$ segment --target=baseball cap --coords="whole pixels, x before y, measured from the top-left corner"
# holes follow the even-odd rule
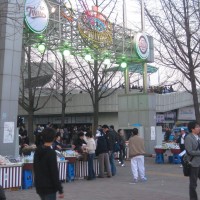
[[[184,128],[181,128],[181,131],[184,131]]]

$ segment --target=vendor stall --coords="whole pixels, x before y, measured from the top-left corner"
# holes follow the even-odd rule
[[[75,178],[78,179],[83,179],[83,178],[88,176],[88,162],[86,161],[77,160],[75,164]],[[94,159],[94,171],[97,176],[99,173],[99,164],[97,159]]]
[[[11,164],[1,165],[0,166],[0,184],[4,189],[11,188],[21,188],[22,184],[22,164],[15,164],[9,163]]]
[[[59,176],[59,180],[64,181],[66,181],[67,173],[67,161],[59,161],[58,164]]]
[[[178,144],[173,142],[169,142],[171,143],[164,143],[161,145],[156,145],[154,148],[156,155],[155,162],[159,164],[163,164],[165,161],[165,156],[169,157],[168,158],[168,162],[171,163],[176,164],[180,164],[181,162],[181,157],[179,155],[181,152],[180,148]]]
[[[0,185],[2,185],[4,189],[11,188],[19,188],[26,189],[30,188],[34,186],[34,177],[33,162],[34,152],[30,152],[29,154],[20,158],[16,159],[0,156]],[[82,179],[88,176],[88,164],[87,159],[84,159],[84,157],[80,154],[75,153],[68,155],[70,154],[63,154],[59,152],[58,154],[57,152],[58,169],[59,173],[59,180],[64,181],[69,181],[76,179]],[[98,175],[99,171],[99,164],[97,159],[94,159],[94,166],[95,174]],[[66,155],[66,157],[63,156]]]
[[[59,178],[59,180],[64,181],[66,181],[67,171],[67,161],[58,161]],[[23,166],[23,171],[28,170],[30,170],[32,174],[33,178],[34,177],[33,168],[33,163],[24,163]]]

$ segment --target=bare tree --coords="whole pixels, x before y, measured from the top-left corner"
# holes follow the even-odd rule
[[[159,44],[156,48],[156,50],[158,53],[157,62],[162,65],[171,69],[170,71],[171,75],[175,75],[174,78],[176,82],[178,81],[185,90],[192,94],[194,104],[195,112],[196,119],[200,122],[200,116],[198,98],[198,93],[197,89],[200,84],[199,78],[200,62],[200,2],[197,0],[179,0],[175,1],[171,0],[159,0],[160,5],[156,8],[157,12],[147,3],[145,7],[146,14],[151,24],[155,30],[158,37],[156,39]]]
[[[99,113],[99,104],[100,100],[109,96],[115,92],[118,89],[119,85],[119,80],[114,80],[115,76],[117,73],[117,71],[111,72],[106,72],[109,67],[106,65],[101,61],[96,58],[93,62],[87,62],[83,60],[83,59],[79,57],[75,57],[76,64],[77,66],[77,70],[73,70],[73,72],[75,76],[78,81],[76,83],[76,87],[80,89],[82,91],[88,93],[92,101],[93,109],[93,121],[94,119],[93,126],[93,130],[94,130],[98,127]],[[68,65],[70,66],[72,70],[73,69],[73,65]]]
[[[66,107],[68,102],[71,101],[72,97],[73,97],[72,92],[75,88],[74,89],[74,84],[72,84],[72,82],[74,79],[73,75],[71,71],[70,67],[68,67],[68,63],[66,61],[63,54],[60,53],[60,57],[56,52],[57,51],[50,51],[54,54],[55,58],[56,66],[53,68],[54,74],[51,81],[51,85],[53,85],[53,97],[56,98],[59,103],[61,103],[61,127],[63,127],[65,123],[65,117]]]
[[[107,70],[112,67],[112,65],[104,64],[104,53],[103,49],[110,50],[112,58],[111,64],[116,62],[114,55],[114,51],[113,53],[111,49],[112,44],[110,42],[110,46],[106,47],[101,47],[105,44],[98,42],[98,30],[101,30],[102,26],[98,21],[96,23],[92,23],[91,19],[94,18],[86,15],[82,17],[84,18],[78,22],[83,23],[83,27],[86,26],[91,26],[91,34],[95,34],[90,38],[85,37],[85,32],[82,36],[81,31],[82,25],[78,24],[78,28],[82,38],[86,45],[90,47],[90,53],[93,60],[89,61],[80,56],[74,55],[74,59],[77,67],[76,71],[72,69],[74,65],[69,64],[75,76],[77,80],[76,87],[85,92],[88,93],[91,99],[93,107],[93,133],[98,126],[99,116],[99,104],[100,100],[109,96],[115,92],[119,86],[119,80],[114,80],[115,76],[118,72],[117,71]],[[109,23],[108,19],[111,15],[116,5],[117,0],[104,0],[100,2],[97,0],[93,1],[93,2],[97,9],[99,13],[105,10],[109,7],[109,12],[108,17],[104,19],[107,26],[111,31],[111,39],[112,37],[112,28]],[[88,23],[84,19],[88,18],[91,23],[87,25],[84,23]],[[101,16],[101,21],[104,16],[98,13],[97,16]],[[89,33],[88,37],[92,36]],[[108,37],[108,44],[110,41]],[[110,6],[112,2],[113,6]],[[90,16],[96,16],[95,14]]]
[[[45,85],[52,79],[53,73],[47,65],[45,65],[44,61],[45,53],[41,54],[37,53],[36,52],[32,46],[25,43],[24,48],[23,47],[25,55],[25,62],[23,66],[22,64],[21,71],[21,79],[20,90],[19,104],[23,109],[27,111],[28,115],[28,131],[30,139],[33,140],[33,119],[35,111],[37,111],[43,108],[44,108],[51,96],[53,91],[46,88]]]

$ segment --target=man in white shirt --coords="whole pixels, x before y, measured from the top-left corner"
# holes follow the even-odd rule
[[[185,150],[185,138],[187,134],[186,133],[184,129],[185,128],[181,128],[181,132],[179,137],[177,141],[178,145],[179,144],[181,151],[181,152]]]

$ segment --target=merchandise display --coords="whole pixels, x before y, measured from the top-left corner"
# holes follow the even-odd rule
[[[172,143],[162,143],[162,145],[157,145],[153,148],[156,149],[166,149],[164,150],[171,149],[180,149],[179,145],[176,143],[170,142]]]

